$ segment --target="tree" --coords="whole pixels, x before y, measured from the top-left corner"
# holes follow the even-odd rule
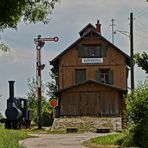
[[[50,76],[52,80],[46,84],[47,88],[48,88],[47,93],[47,95],[51,97],[52,98],[56,98],[55,94],[53,93],[57,91],[57,87],[55,83],[56,83],[55,80],[56,80],[56,76],[53,72],[49,72],[49,76]]]
[[[50,14],[55,5],[59,0],[22,0],[1,0],[0,5],[0,29],[3,30],[7,28],[16,28],[19,22],[22,20],[25,22],[34,23],[39,22],[48,23],[48,14]]]
[[[0,115],[0,119],[4,118],[1,112]]]
[[[2,51],[6,52],[10,50],[11,49],[7,46],[9,45],[5,45],[7,44],[1,42],[0,45],[0,51]]]
[[[144,51],[142,54],[138,53],[137,52],[134,56],[135,61],[138,65],[138,67],[140,67],[144,70],[145,70],[146,73],[148,73],[148,53],[147,55]]]
[[[34,78],[30,79],[30,77],[27,81],[28,90],[27,95],[26,93],[29,103],[29,108],[32,112],[32,121],[35,123],[37,123],[37,91],[36,80]],[[51,113],[52,113],[52,109],[49,105],[48,101],[44,95],[45,90],[45,86],[42,82],[42,95],[43,93],[42,98],[42,116],[43,126],[50,125],[52,124]]]
[[[123,142],[124,143],[128,141],[129,144],[130,142],[130,145],[125,145],[128,146],[137,146],[141,147],[146,148],[148,147],[148,110],[148,80],[145,80],[142,84],[142,81],[137,88],[127,96],[126,101],[126,111],[128,127],[128,131],[126,137],[124,137]]]

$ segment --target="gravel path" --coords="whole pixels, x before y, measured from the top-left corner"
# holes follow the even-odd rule
[[[93,137],[95,137],[104,135],[106,134],[90,133],[85,133],[81,134],[35,134],[32,136],[39,136],[35,138],[30,138],[20,141],[20,144],[25,148],[86,148],[86,147],[81,145],[82,142],[87,140]]]

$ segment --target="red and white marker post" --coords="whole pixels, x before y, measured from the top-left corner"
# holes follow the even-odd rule
[[[46,40],[47,41],[51,41],[58,42],[59,40],[59,38],[58,37],[48,38],[41,38],[41,35],[38,35],[38,37],[34,39],[35,45],[36,43],[37,57],[36,65],[37,71],[37,94],[38,104],[38,108],[37,112],[38,114],[38,128],[41,129],[42,127],[42,120],[41,122],[42,116],[41,117],[42,112],[42,108],[41,104],[42,100],[42,96],[41,81],[41,49],[44,45]]]

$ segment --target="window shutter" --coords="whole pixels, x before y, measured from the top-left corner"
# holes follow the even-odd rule
[[[95,56],[97,57],[101,57],[101,46],[97,46],[95,49],[95,53],[96,55]]]
[[[101,74],[100,70],[96,70],[96,81],[101,82]]]
[[[83,47],[84,49],[83,45],[82,45],[78,47],[78,57],[83,57]]]
[[[75,80],[76,84],[82,82],[86,80],[86,70],[84,69],[76,69],[75,72]]]
[[[101,48],[101,56],[104,57],[106,56],[108,47],[107,45],[102,45]]]
[[[111,86],[113,83],[113,70],[110,70],[108,74],[109,76],[108,82]]]
[[[129,72],[129,68],[127,66],[126,68],[126,78],[128,78]]]

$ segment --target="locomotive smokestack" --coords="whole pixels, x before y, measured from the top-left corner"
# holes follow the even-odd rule
[[[9,81],[9,95],[10,103],[13,103],[14,101],[14,82],[16,81]]]

